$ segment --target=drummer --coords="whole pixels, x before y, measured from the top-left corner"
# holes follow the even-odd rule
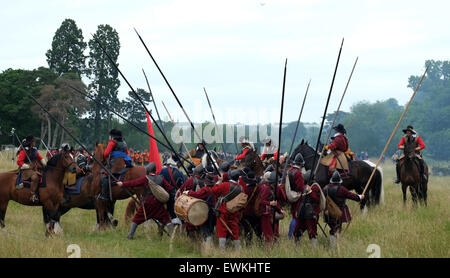
[[[200,199],[204,200],[208,205],[209,209],[208,216],[208,220],[202,225],[198,228],[201,235],[203,239],[206,248],[210,248],[212,245],[212,237],[214,233],[214,229],[216,221],[215,217],[214,208],[216,201],[215,197],[211,190],[211,189],[215,184],[215,180],[214,171],[207,167],[205,170],[205,175],[203,181],[205,186],[196,191],[191,190],[189,191],[184,191],[183,194],[187,194],[189,196]]]
[[[121,182],[117,182],[117,185],[121,187],[126,187],[130,188],[135,187],[147,187],[144,194],[145,194],[143,206],[139,207],[132,221],[129,234],[128,235],[128,239],[133,239],[137,226],[146,221],[150,219],[156,220],[160,223],[167,226],[170,232],[173,228],[173,224],[171,221],[170,215],[164,203],[162,203],[155,198],[149,191],[148,184],[149,180],[151,180],[157,184],[163,187],[167,192],[171,192],[172,186],[161,176],[156,175],[156,164],[153,162],[146,167],[147,171],[147,176],[143,176],[139,178],[133,180]]]

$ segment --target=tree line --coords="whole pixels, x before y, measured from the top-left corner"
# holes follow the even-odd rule
[[[10,129],[15,128],[20,137],[32,134],[39,137],[50,147],[58,147],[65,142],[73,143],[72,139],[42,111],[32,102],[28,95],[32,95],[84,144],[91,147],[97,142],[106,142],[109,130],[115,127],[122,130],[130,147],[141,150],[148,149],[149,138],[127,123],[120,120],[96,102],[101,102],[121,114],[140,128],[147,130],[145,110],[131,91],[124,100],[118,100],[118,90],[120,83],[117,72],[101,49],[96,40],[101,43],[116,64],[120,53],[120,42],[118,32],[108,24],[99,25],[91,40],[85,43],[82,31],[72,19],[66,19],[56,31],[49,50],[45,54],[47,58],[48,67],[41,67],[32,70],[16,69],[6,69],[0,75],[0,144],[12,144]],[[424,155],[437,160],[446,160],[450,153],[450,146],[447,142],[450,135],[450,92],[450,61],[441,61],[427,60],[424,66],[430,66],[422,85],[393,140],[387,152],[388,157],[395,152],[397,143],[403,134],[401,130],[408,125],[412,125],[424,140],[427,147]],[[404,108],[393,98],[373,103],[364,101],[353,104],[348,112],[340,111],[336,123],[342,123],[346,128],[350,143],[351,150],[357,153],[367,151],[371,157],[379,156]],[[295,140],[297,145],[303,138],[315,147],[320,125],[301,123]],[[281,152],[288,152],[297,122],[286,123],[282,131]],[[324,140],[334,117],[333,111],[327,115],[321,139]],[[137,87],[136,92],[147,105],[152,101],[149,92]],[[172,122],[158,121],[166,132],[167,137],[171,140],[170,134],[173,126]],[[407,86],[413,91],[421,76],[409,76]],[[226,152],[235,153],[238,143],[224,144]],[[73,87],[90,95],[95,101],[78,94]],[[164,140],[154,123],[153,127],[156,138]],[[222,150],[222,144],[214,143],[210,147]],[[258,141],[255,146],[259,149],[264,145]],[[186,147],[191,148],[196,145],[190,142]],[[159,146],[159,151],[166,151],[165,147]],[[236,129],[233,137],[238,140]],[[181,149],[178,143],[174,148]],[[251,126],[244,126],[248,131]],[[203,122],[204,127],[209,122]]]

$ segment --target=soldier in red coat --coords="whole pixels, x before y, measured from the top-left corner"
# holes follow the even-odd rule
[[[402,136],[401,140],[398,145],[398,149],[403,150],[405,150],[406,145],[412,145],[416,152],[416,157],[417,157],[419,161],[420,171],[422,178],[426,181],[427,177],[424,172],[424,165],[422,157],[420,151],[424,149],[426,147],[422,139],[421,138],[413,128],[411,125],[408,125],[406,129],[402,129],[405,134],[406,135]],[[400,182],[399,166],[397,162],[396,166],[396,170],[397,178],[396,177],[395,183],[400,183]],[[402,155],[399,160],[403,158],[405,156],[403,155]]]
[[[244,159],[245,157],[248,152],[253,150],[253,148],[250,142],[245,138],[240,138],[240,142],[241,146],[243,149],[241,153],[241,154],[235,156],[235,160],[238,161]]]
[[[239,216],[240,212],[238,211],[234,213],[229,212],[226,208],[226,202],[233,199],[236,196],[243,190],[238,183],[240,172],[239,170],[231,171],[230,178],[229,182],[221,182],[219,177],[219,184],[216,185],[210,188],[211,192],[214,194],[215,198],[219,200],[216,204],[217,209],[216,234],[219,241],[219,246],[221,250],[224,250],[225,248],[227,236],[230,236],[236,249],[240,250],[239,225]]]
[[[165,204],[157,200],[155,196],[151,192],[148,187],[149,180],[151,180],[158,185],[162,186],[167,192],[171,192],[172,186],[161,176],[156,174],[156,164],[153,162],[148,165],[147,170],[147,176],[140,177],[134,180],[122,182],[117,182],[118,186],[131,188],[136,187],[147,187],[145,192],[146,194],[143,205],[139,207],[132,221],[130,231],[128,235],[128,239],[133,239],[137,226],[146,221],[150,219],[154,219],[160,223],[169,227],[169,232],[173,227],[168,210],[166,209]]]
[[[39,198],[36,192],[38,188],[39,176],[40,174],[36,171],[39,165],[38,162],[44,167],[46,166],[46,162],[44,158],[40,155],[35,145],[35,136],[30,135],[22,140],[22,147],[19,152],[16,164],[20,167],[20,171],[33,171],[33,174],[31,176],[30,190],[32,195],[30,199],[33,202],[38,202]],[[16,188],[19,189],[23,188],[23,183]]]
[[[342,211],[342,217],[339,219],[332,219],[325,213],[325,221],[330,227],[330,243],[334,248],[336,241],[336,232],[340,232],[342,228],[342,223],[351,221],[350,211],[348,207],[345,202],[346,199],[350,199],[355,201],[360,202],[364,199],[364,195],[358,195],[351,192],[345,187],[342,185],[342,180],[340,175],[338,171],[335,171],[332,176],[330,180],[330,184],[324,187],[324,194],[331,197],[331,198]]]
[[[255,208],[255,202],[261,190],[261,186],[259,184],[260,181],[258,177],[255,176],[254,172],[250,170],[250,171],[241,177],[241,181],[243,182],[244,186],[244,193],[248,196],[247,203],[246,207],[243,209],[242,214],[241,224],[244,230],[244,233],[247,245],[250,245],[253,237],[253,231],[259,239],[262,239],[261,223],[260,218],[256,215]]]
[[[288,170],[288,177],[291,185],[294,185],[294,190],[302,194],[298,200],[292,205],[292,214],[295,219],[295,226],[293,234],[296,242],[299,242],[302,235],[306,229],[308,232],[309,238],[313,246],[317,246],[317,224],[319,219],[320,209],[320,190],[316,182],[311,186],[305,184],[301,170],[305,163],[301,154],[299,152],[294,159],[294,165]]]
[[[275,186],[277,186],[278,182],[276,179],[276,170],[270,173],[268,180],[261,185],[260,200],[261,227],[262,233],[264,236],[266,244],[272,243],[279,238],[279,219],[275,219],[275,225],[273,222],[275,212],[284,217],[286,214],[282,208],[280,203],[278,200],[282,201],[286,199],[284,193],[283,189],[278,184],[277,194],[277,201],[275,198]]]
[[[338,124],[337,126],[332,128],[337,132],[334,135],[332,142],[327,146],[325,146],[325,150],[335,150],[340,151],[345,153],[348,150],[349,146],[348,140],[346,136],[346,131],[343,125],[342,124]]]

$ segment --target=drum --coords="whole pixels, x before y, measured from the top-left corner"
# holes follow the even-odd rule
[[[206,222],[208,218],[208,213],[209,209],[208,204],[204,201],[200,199],[189,196],[182,194],[175,202],[175,212],[178,217],[183,220],[195,226],[200,226]]]

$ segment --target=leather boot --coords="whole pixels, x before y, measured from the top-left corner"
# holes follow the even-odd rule
[[[31,193],[32,195],[30,199],[33,203],[35,203],[39,202],[39,198],[37,192],[36,192],[38,189],[38,181],[34,179],[32,179],[30,186]]]
[[[131,240],[132,238],[133,240],[134,234],[135,232],[138,226],[139,225],[134,222],[132,222],[131,225],[129,233],[127,237],[127,238]]]
[[[397,184],[400,183],[400,172],[399,174],[400,170],[398,164],[398,163],[397,161],[396,168],[396,176],[397,174],[396,178],[397,179],[393,182]]]
[[[419,159],[419,163],[421,176],[424,181],[428,180],[427,179],[427,177],[424,172],[424,163],[422,159]]]
[[[99,194],[98,199],[101,200],[105,201],[109,200],[109,187],[107,177],[103,177],[101,180],[101,184],[100,182],[102,188],[101,189],[101,194]]]

